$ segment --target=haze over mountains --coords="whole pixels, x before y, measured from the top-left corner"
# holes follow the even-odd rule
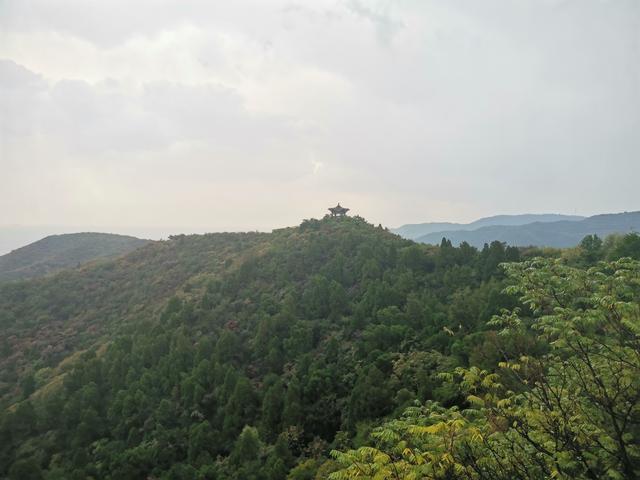
[[[596,215],[588,218],[574,216],[552,215],[525,215],[488,217],[468,224],[441,229],[439,224],[405,225],[394,230],[394,232],[422,243],[439,244],[443,238],[447,238],[455,245],[466,242],[473,246],[481,248],[484,244],[497,240],[513,246],[534,246],[563,248],[575,246],[587,235],[595,234],[602,238],[612,234],[623,234],[640,230],[640,212],[623,212],[625,213]]]
[[[391,230],[392,232],[409,239],[415,240],[423,236],[433,233],[438,233],[448,231],[460,231],[475,230],[483,227],[492,226],[506,226],[523,225],[535,222],[577,221],[582,220],[587,217],[575,215],[549,214],[521,214],[517,215],[498,215],[481,218],[477,220],[466,224],[462,223],[442,222],[431,222],[416,224],[407,224]]]

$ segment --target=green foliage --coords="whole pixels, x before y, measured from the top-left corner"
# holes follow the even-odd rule
[[[511,285],[508,290],[519,295],[532,316],[524,316],[519,308],[495,317],[492,323],[501,328],[500,335],[521,337],[527,331],[535,332],[548,347],[545,353],[536,356],[524,351],[500,363],[498,372],[493,373],[474,367],[456,369],[452,376],[467,394],[466,408],[452,407],[446,410],[434,403],[407,409],[403,417],[386,423],[370,434],[372,445],[346,451],[333,451],[333,457],[344,467],[328,477],[335,480],[358,478],[503,479],[522,478],[635,479],[640,472],[640,263],[625,259],[584,270],[568,266],[559,260],[540,259],[519,264],[506,265]]]
[[[423,475],[459,475],[460,465],[468,472],[470,459],[480,459],[484,442],[540,457],[545,466],[544,454],[528,450],[501,410],[518,406],[518,414],[533,422],[525,413],[539,407],[527,399],[539,377],[517,377],[535,370],[500,367],[526,357],[550,367],[569,358],[569,351],[557,351],[550,332],[539,330],[543,316],[559,314],[554,308],[528,315],[530,287],[503,292],[508,283],[517,285],[520,277],[535,279],[539,288],[554,286],[556,296],[575,309],[587,310],[589,296],[561,282],[578,276],[590,286],[611,275],[614,267],[601,265],[589,271],[538,259],[504,271],[497,265],[530,257],[531,253],[495,242],[480,251],[463,243],[458,249],[445,242],[439,247],[414,244],[356,218],[307,220],[298,228],[281,229],[269,234],[223,234],[177,237],[150,245],[121,259],[53,277],[0,288],[0,330],[11,340],[2,370],[6,410],[0,416],[0,477],[9,476],[11,469],[38,467],[45,478],[93,478],[116,479],[163,478],[234,479],[338,478],[352,467],[347,461],[381,463],[382,472],[402,460],[406,468],[431,468]],[[65,338],[63,350],[46,355],[43,345]],[[462,439],[471,446],[462,453],[455,439]],[[499,316],[504,308],[528,313]],[[632,290],[620,302],[638,302]],[[488,324],[494,316],[514,325]],[[358,448],[374,442],[379,453]],[[630,387],[618,396],[632,401]],[[329,458],[331,448],[347,454]],[[402,441],[410,451],[396,450]],[[635,285],[632,276],[620,281]]]
[[[607,255],[609,259],[616,259],[626,257],[638,260],[640,260],[640,235],[636,233],[632,233],[622,236],[613,236],[608,243],[609,251]]]
[[[354,425],[358,421],[381,417],[388,413],[392,406],[392,390],[385,380],[385,375],[374,365],[361,371],[356,381],[349,400],[349,419],[350,425]]]
[[[0,256],[0,282],[20,280],[38,277],[54,273],[67,268],[73,268],[97,259],[101,259],[123,255],[143,246],[150,242],[135,237],[103,233],[74,233],[76,234],[53,235],[13,251],[5,255]]]
[[[221,274],[235,269],[235,261],[267,240],[267,234],[249,233],[180,236],[166,242],[154,242],[119,259],[92,264],[81,269],[67,270],[53,276],[24,282],[0,283],[0,339],[11,339],[0,344],[0,406],[16,400],[19,392],[9,387],[16,381],[15,376],[33,373],[42,368],[50,367],[54,377],[65,373],[73,363],[65,360],[98,343],[107,342],[114,337],[125,336],[146,322],[171,325],[175,329],[183,322],[193,322],[196,305],[189,302],[182,308],[180,299],[173,297],[178,293],[183,297],[201,297],[208,281],[215,279]],[[201,302],[215,302],[218,293],[212,288]],[[157,315],[172,297],[172,305],[161,315]],[[149,352],[146,361],[157,357],[161,351]]]
[[[591,264],[602,258],[602,254],[603,244],[602,240],[596,234],[586,236],[581,242],[579,246],[583,259],[586,264]]]

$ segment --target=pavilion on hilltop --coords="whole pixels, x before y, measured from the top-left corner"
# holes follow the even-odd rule
[[[351,209],[343,207],[342,207],[339,202],[336,207],[331,207],[327,209],[331,212],[331,217],[342,217],[346,215],[346,213]]]

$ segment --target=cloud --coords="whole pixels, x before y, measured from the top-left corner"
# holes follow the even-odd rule
[[[36,74],[10,60],[0,60],[0,106],[2,110],[0,117],[0,139],[3,143],[11,138],[27,135],[36,129],[39,122],[39,112],[42,101],[42,97],[46,91],[47,86],[42,76]]]
[[[389,2],[240,0],[226,3],[172,0],[129,2],[14,0],[0,5],[0,170],[0,218],[9,223],[138,223],[146,221],[246,228],[294,223],[304,217],[322,214],[323,207],[339,199],[373,221],[391,224],[424,220],[466,220],[485,214],[548,210],[587,213],[638,208],[634,180],[640,172],[637,156],[640,151],[640,46],[640,4],[634,1],[566,0]]]
[[[388,1],[382,3],[374,6],[366,5],[360,0],[351,0],[347,2],[347,7],[350,11],[366,20],[370,21],[375,27],[380,40],[383,44],[387,45],[392,42],[393,38],[404,26],[402,22],[394,19],[390,14],[390,10],[392,3]]]

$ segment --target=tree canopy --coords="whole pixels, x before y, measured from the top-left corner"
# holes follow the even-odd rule
[[[615,248],[628,242],[625,238],[603,241],[594,254],[590,242],[569,251],[511,248],[497,241],[479,250],[465,244],[417,245],[356,218],[306,220],[302,225],[265,234],[221,234],[179,237],[147,246],[123,258],[48,278],[0,287],[0,326],[7,340],[1,350],[4,411],[0,415],[0,477],[59,479],[166,479],[477,478],[630,478],[637,473],[638,316],[638,264],[631,259],[613,260]],[[48,355],[21,347],[42,341],[42,329],[50,325],[66,340],[65,348]]]

